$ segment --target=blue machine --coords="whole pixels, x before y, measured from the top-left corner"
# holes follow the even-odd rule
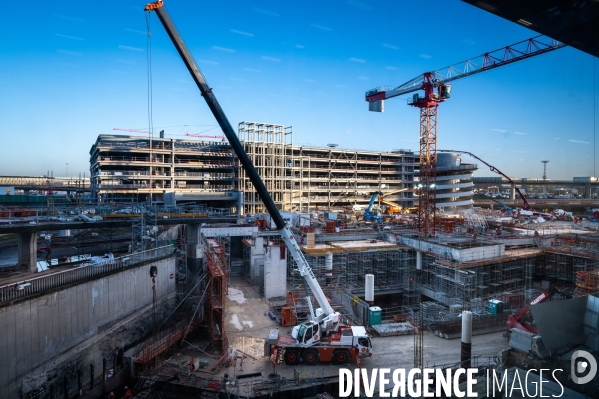
[[[382,216],[378,213],[374,213],[372,210],[373,206],[375,202],[378,197],[378,194],[374,194],[371,199],[368,206],[364,211],[364,220],[367,221],[379,223],[383,222],[382,221]]]

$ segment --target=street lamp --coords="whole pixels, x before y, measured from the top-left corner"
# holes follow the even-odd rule
[[[65,163],[66,167],[65,165],[65,177],[68,177],[68,163]]]

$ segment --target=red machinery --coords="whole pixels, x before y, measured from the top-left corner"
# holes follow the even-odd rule
[[[547,291],[544,291],[538,296],[528,303],[525,307],[515,314],[509,316],[506,325],[510,328],[515,328],[527,332],[535,334],[539,333],[538,329],[529,322],[523,320],[530,310],[531,306],[548,300],[556,294],[558,294],[565,298],[571,298],[571,294],[565,293],[554,287],[553,287]]]
[[[459,150],[438,150],[438,152],[459,153],[468,155],[474,158],[489,167],[491,171],[497,173],[506,179],[512,186],[523,202],[523,209],[529,213],[534,216],[541,216],[550,219],[554,219],[554,215],[548,213],[538,212],[534,211],[528,202],[525,197],[516,185],[514,181],[508,176],[495,167],[489,164],[477,156],[470,152]],[[494,201],[501,205],[505,206],[498,201]],[[524,215],[527,216],[528,214]]]

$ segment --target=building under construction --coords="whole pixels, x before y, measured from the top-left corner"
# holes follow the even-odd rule
[[[365,207],[375,192],[387,193],[405,188],[413,188],[417,163],[414,153],[410,150],[396,150],[388,152],[343,149],[332,143],[326,147],[300,146],[293,144],[293,129],[280,125],[245,121],[238,124],[238,136],[251,160],[258,171],[275,203],[282,211],[305,212],[315,209],[340,209],[355,206]],[[244,193],[244,209],[246,214],[264,213],[264,207],[242,169],[240,169],[240,188]],[[414,206],[414,197],[412,192],[406,191],[390,195],[387,199],[395,202],[406,208]]]
[[[262,203],[227,142],[114,135],[99,135],[90,152],[90,166],[93,197],[100,202],[124,202],[152,200],[167,205],[193,201],[217,208],[226,208],[236,212],[239,208],[245,214],[265,213]],[[277,206],[283,211],[304,212],[315,209],[365,208],[374,193],[389,193],[406,188],[413,188],[417,162],[413,152],[406,150],[387,152],[341,149],[335,144],[324,147],[293,146],[293,130],[282,125],[244,121],[239,123],[238,136]],[[413,191],[390,194],[386,199],[406,208],[414,207],[415,201]]]

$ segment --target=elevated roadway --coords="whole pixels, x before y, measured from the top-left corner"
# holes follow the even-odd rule
[[[73,230],[80,229],[103,228],[131,227],[132,223],[132,219],[122,219],[120,220],[105,220],[93,222],[60,222],[54,221],[46,223],[25,224],[5,225],[0,225],[0,234],[7,234],[34,233],[51,230]],[[190,225],[198,225],[203,223],[208,224],[228,224],[235,223],[238,217],[208,217],[187,217],[179,218],[157,219],[157,225],[177,225],[181,224]]]
[[[528,203],[533,207],[542,208],[548,207],[549,208],[572,207],[582,207],[599,208],[599,199],[537,199],[527,198]],[[518,198],[514,200],[508,199],[498,199],[498,201],[506,205],[514,208],[523,206],[522,200]],[[474,206],[488,206],[499,207],[498,204],[490,199],[474,199]]]
[[[85,178],[55,177],[35,176],[0,176],[0,187],[13,187],[19,190],[36,190],[69,191],[73,191],[82,190],[87,192],[91,191],[90,186],[90,178]]]
[[[39,222],[35,222],[35,224],[0,225],[0,234],[7,234],[12,233],[17,235],[18,259],[18,265],[32,272],[37,272],[37,239],[38,233],[42,231],[87,229],[98,228],[107,228],[132,227],[132,219],[125,219],[123,220],[105,220],[93,222],[68,221],[64,222],[52,221],[47,223]],[[219,224],[235,224],[238,218],[229,216],[217,217],[206,216],[204,217],[173,217],[157,219],[157,225],[176,225],[183,224],[188,225],[188,238],[191,242],[187,244],[195,245],[199,243],[199,232],[202,224],[214,225]]]

